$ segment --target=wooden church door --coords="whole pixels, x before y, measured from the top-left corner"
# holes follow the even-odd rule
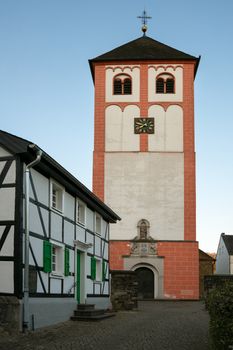
[[[141,299],[154,299],[154,275],[153,271],[148,268],[144,267],[141,267],[135,270],[137,274],[138,278],[138,298]]]

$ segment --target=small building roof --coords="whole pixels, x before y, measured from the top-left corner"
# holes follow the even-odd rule
[[[200,249],[199,250],[199,260],[206,260],[215,261],[216,259],[208,253],[205,252]]]
[[[34,167],[48,176],[53,178],[63,185],[68,191],[76,195],[82,200],[86,202],[89,207],[103,216],[108,222],[114,223],[118,220],[122,219],[110,208],[105,204],[92,192],[57,162],[45,152],[42,150],[42,155],[41,162]],[[35,153],[30,149],[29,145],[33,145],[33,142],[19,137],[4,131],[0,130],[0,144],[7,150],[15,156],[19,156],[21,160],[27,164],[35,159]],[[37,149],[40,149],[37,145]]]
[[[195,73],[199,63],[200,57],[196,57],[185,53],[167,45],[153,39],[147,36],[143,36],[136,39],[94,58],[89,61],[93,75],[93,64],[97,62],[112,61],[121,61],[154,60],[163,60],[168,61],[177,60],[181,61],[186,60],[196,61],[195,69]]]
[[[222,237],[227,250],[229,254],[229,255],[233,255],[233,235],[228,235],[222,234]]]

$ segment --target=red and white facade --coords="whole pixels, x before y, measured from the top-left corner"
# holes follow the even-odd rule
[[[180,59],[149,59],[142,55],[142,59],[122,59],[116,55],[116,59],[104,60],[104,56],[100,59],[90,61],[95,83],[95,130],[93,176],[93,192],[122,217],[122,220],[111,228],[110,247],[110,268],[118,270],[127,269],[135,270],[141,267],[145,267],[151,270],[154,276],[154,298],[199,299],[199,277],[198,244],[196,240],[196,208],[195,175],[194,120],[194,78],[198,63],[195,57]],[[154,134],[134,134],[134,118],[154,118]],[[175,84],[173,93],[156,93],[156,79],[160,74],[172,76]],[[132,84],[131,94],[114,94],[113,83],[115,75],[122,77],[130,77]],[[144,241],[139,239],[139,220],[144,220],[148,223],[147,232],[149,238],[146,242],[152,242],[154,246],[143,252],[137,250]]]

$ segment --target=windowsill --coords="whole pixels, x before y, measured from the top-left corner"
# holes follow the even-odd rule
[[[84,223],[77,221],[76,220],[76,224],[77,224],[85,228],[85,223]]]
[[[64,279],[64,275],[60,273],[52,272],[50,273],[50,277],[57,279]]]
[[[49,208],[54,212],[59,214],[64,215],[63,211],[59,209],[52,207]]]

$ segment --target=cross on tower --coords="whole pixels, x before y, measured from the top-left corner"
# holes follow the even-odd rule
[[[144,10],[142,14],[142,16],[138,16],[136,17],[142,19],[142,31],[144,34],[143,33],[144,37],[146,35],[147,27],[147,20],[153,18],[149,16],[147,16],[146,10]]]

